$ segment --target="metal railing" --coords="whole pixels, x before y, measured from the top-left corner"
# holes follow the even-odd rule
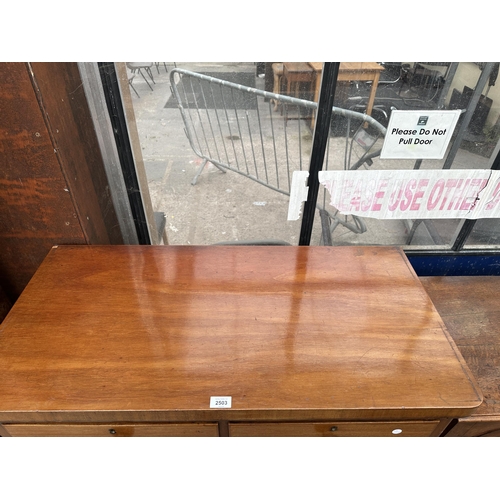
[[[292,172],[296,170],[308,170],[313,136],[314,116],[318,103],[303,99],[269,92],[175,67],[170,73],[171,90],[182,117],[186,134],[192,149],[203,161],[191,184],[196,184],[208,161],[222,171],[233,171],[282,194],[290,196]],[[345,137],[330,135],[323,169],[357,169],[364,165],[369,165],[380,155],[380,149],[376,149],[377,138],[385,136],[386,129],[372,117],[363,113],[333,106],[333,113],[344,120]],[[351,216],[351,223],[347,217],[327,212],[332,221],[332,231],[339,223],[357,233],[366,231],[366,227],[360,219]]]

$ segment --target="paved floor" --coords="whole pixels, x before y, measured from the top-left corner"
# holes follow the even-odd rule
[[[160,63],[159,68],[153,67],[154,86],[152,91],[145,81],[138,76],[134,80],[133,85],[139,96],[131,92],[151,198],[154,210],[165,213],[168,244],[212,244],[225,241],[240,241],[282,240],[292,244],[298,244],[301,221],[287,221],[289,198],[234,172],[223,173],[213,165],[208,163],[195,186],[190,184],[201,163],[189,144],[179,110],[164,107],[171,95],[169,73],[174,67],[173,63]],[[364,219],[368,230],[362,234],[356,234],[340,225],[333,233],[333,245],[359,244],[404,245],[408,236],[409,222]],[[255,74],[256,67],[253,63],[177,63],[176,67],[199,72],[249,72]],[[487,160],[461,150],[455,161],[454,168],[470,168],[471,163],[477,168],[484,168]],[[460,221],[437,221],[437,227],[445,245],[451,239]],[[412,244],[425,245],[434,244],[428,229],[422,224],[415,234]],[[320,245],[321,227],[317,216],[310,244]],[[256,87],[264,89],[264,80],[256,77]],[[429,161],[421,168],[435,168],[440,166]],[[345,144],[342,139],[339,147],[343,156]],[[384,168],[382,163],[376,168]]]

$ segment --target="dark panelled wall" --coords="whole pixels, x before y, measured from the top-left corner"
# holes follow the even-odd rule
[[[123,241],[109,191],[103,163],[77,64],[72,63],[0,63],[0,291],[0,311],[5,313],[16,300],[52,246],[59,244],[121,244]]]

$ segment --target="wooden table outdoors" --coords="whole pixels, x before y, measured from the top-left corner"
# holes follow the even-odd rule
[[[338,81],[372,81],[370,93],[366,109],[366,114],[371,115],[378,85],[380,74],[384,69],[384,67],[374,62],[341,62],[339,70]],[[314,101],[318,103],[323,62],[309,62],[308,64],[312,67],[315,73],[314,86]]]
[[[429,297],[400,249],[384,247],[104,246],[61,246],[53,248],[0,327],[0,435],[9,436],[390,436],[433,436],[441,434],[453,419],[469,416],[483,401],[479,390]],[[210,407],[211,397],[231,397],[231,405]]]

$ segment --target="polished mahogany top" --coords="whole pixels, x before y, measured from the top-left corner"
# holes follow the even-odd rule
[[[482,402],[480,392],[432,303],[400,248],[384,247],[148,246],[54,246],[0,328],[0,422],[63,420],[105,421],[109,418],[135,420],[177,420],[255,418],[271,420],[312,417],[319,418],[434,418],[467,415]],[[218,410],[209,407],[211,396],[232,396],[232,409]]]

